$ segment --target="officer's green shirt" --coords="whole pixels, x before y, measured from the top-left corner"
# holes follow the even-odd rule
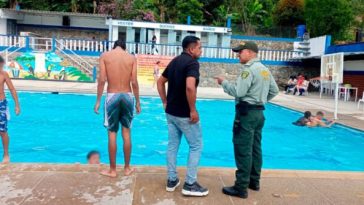
[[[264,105],[268,101],[269,101],[277,95],[279,91],[278,87],[271,73],[267,67],[262,64],[258,58],[254,58],[245,64],[241,70],[240,75],[237,77],[236,82],[230,82],[226,80],[222,81],[222,85],[224,92],[234,97],[235,97],[236,101],[244,101],[254,105]]]

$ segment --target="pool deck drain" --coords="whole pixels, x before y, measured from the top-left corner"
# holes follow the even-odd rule
[[[75,164],[70,165],[54,164],[11,164],[7,165],[0,165],[0,205],[40,205],[44,204],[55,205],[86,205],[90,204],[101,205],[210,205],[278,204],[297,205],[324,205],[328,204],[343,205],[357,205],[364,204],[364,172],[338,172],[304,171],[264,170],[261,182],[261,192],[249,191],[249,199],[243,199],[231,197],[221,194],[221,188],[226,185],[231,185],[234,181],[234,169],[220,168],[200,168],[199,173],[199,181],[211,191],[207,197],[198,198],[184,197],[181,193],[181,185],[173,194],[165,191],[166,176],[165,167],[138,167],[135,173],[128,177],[122,176],[112,179],[99,175],[100,166],[83,165]],[[185,168],[179,168],[181,178],[183,179],[185,172]]]

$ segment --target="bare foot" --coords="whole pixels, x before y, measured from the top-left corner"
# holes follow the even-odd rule
[[[3,159],[2,163],[4,164],[8,164],[10,161],[10,157],[7,155],[3,157]]]
[[[104,170],[100,172],[101,175],[113,178],[117,177],[117,175],[116,171],[106,170]]]
[[[124,170],[124,174],[125,176],[129,176],[136,170],[133,168],[129,167],[125,167]]]

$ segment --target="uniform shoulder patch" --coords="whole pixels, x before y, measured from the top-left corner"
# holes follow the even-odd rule
[[[260,72],[260,73],[264,80],[269,80],[270,78],[269,72],[264,70]]]
[[[241,76],[242,79],[246,79],[249,75],[250,73],[247,71],[242,71]]]

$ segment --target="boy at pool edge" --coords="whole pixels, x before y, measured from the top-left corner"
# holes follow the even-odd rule
[[[7,86],[10,91],[13,98],[15,102],[15,111],[16,115],[20,115],[20,110],[18,98],[16,91],[8,74],[8,73],[3,70],[4,65],[5,63],[4,59],[0,56],[0,133],[2,140],[3,149],[4,151],[2,163],[6,163],[5,164],[10,162],[10,158],[8,150],[9,144],[9,137],[7,131],[7,123],[10,118],[9,111],[7,106],[7,102],[4,89],[5,82]]]

